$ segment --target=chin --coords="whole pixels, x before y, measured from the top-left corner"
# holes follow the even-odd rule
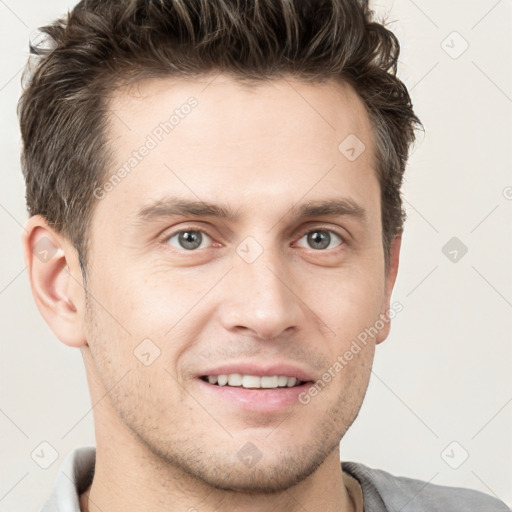
[[[215,471],[209,471],[197,473],[194,475],[212,487],[221,490],[249,494],[267,494],[278,493],[291,488],[305,479],[315,471],[320,465],[322,461],[316,463],[308,464],[293,462],[289,460],[275,465],[263,465],[262,460],[258,464],[259,467],[249,468],[239,468],[237,463],[236,467],[231,463],[224,468],[218,466]]]
[[[338,440],[333,439],[320,445],[314,441],[303,445],[294,445],[285,450],[276,443],[268,443],[256,459],[244,464],[240,452],[227,447],[224,451],[218,446],[216,450],[206,446],[197,446],[192,447],[181,444],[181,450],[164,453],[160,452],[160,458],[164,463],[175,467],[192,478],[219,490],[250,494],[268,494],[281,492],[294,486],[306,479],[317,470],[339,444]]]

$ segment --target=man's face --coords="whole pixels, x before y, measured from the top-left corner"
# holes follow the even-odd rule
[[[157,78],[116,94],[110,106],[112,113],[109,131],[113,154],[109,176],[127,164],[112,185],[100,190],[91,228],[88,273],[88,312],[83,323],[92,358],[88,365],[89,379],[109,397],[103,406],[114,413],[108,424],[113,436],[116,429],[127,429],[162,459],[214,485],[233,489],[284,488],[312,473],[338,446],[340,439],[358,414],[369,380],[375,344],[387,336],[386,327],[337,372],[331,368],[365,329],[373,325],[388,308],[393,278],[386,278],[382,243],[380,191],[373,159],[374,145],[368,116],[356,94],[347,86],[278,80],[248,88],[224,76],[188,82]],[[258,379],[244,379],[249,388],[209,383],[207,378],[226,374],[297,377],[309,382],[296,388],[253,389]],[[234,215],[222,218],[209,212],[174,214],[175,200],[214,203]],[[345,200],[347,209],[307,217],[298,215],[303,204]],[[333,378],[306,405],[298,398],[330,368]],[[268,378],[258,382],[272,386],[285,380]],[[165,124],[177,108],[172,130]]]

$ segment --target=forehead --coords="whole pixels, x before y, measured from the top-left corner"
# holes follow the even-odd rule
[[[203,75],[188,79],[165,78],[142,80],[133,85],[120,88],[113,92],[110,99],[110,136],[124,142],[133,143],[131,131],[152,135],[156,139],[162,138],[180,125],[194,126],[194,134],[182,129],[180,135],[192,144],[199,144],[203,147],[209,143],[216,147],[222,147],[226,143],[235,143],[245,131],[256,137],[264,135],[297,136],[317,142],[320,137],[328,144],[336,143],[341,135],[346,132],[354,133],[366,138],[371,137],[371,125],[363,103],[350,85],[332,80],[321,83],[308,83],[289,77],[262,81],[240,82],[232,77],[221,74],[217,75]],[[191,109],[186,106],[193,102],[197,105]],[[330,132],[331,137],[324,137]]]
[[[131,214],[136,204],[140,207],[149,201],[170,195],[215,203],[221,197],[243,212],[243,201],[248,198],[270,212],[269,205],[280,204],[287,208],[307,195],[309,201],[340,193],[364,200],[365,195],[378,193],[374,161],[374,144],[370,120],[360,99],[350,86],[337,82],[309,83],[283,78],[248,85],[221,74],[185,80],[170,78],[151,79],[118,90],[111,96],[107,137],[111,140],[112,158],[105,179],[114,178],[108,192],[108,203]]]

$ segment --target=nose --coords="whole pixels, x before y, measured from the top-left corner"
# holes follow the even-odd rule
[[[297,332],[304,317],[304,303],[297,292],[290,268],[282,261],[277,251],[265,250],[260,257],[251,263],[246,262],[239,258],[230,274],[230,278],[226,280],[221,308],[221,321],[225,329],[238,334],[245,335],[267,340],[288,337]]]

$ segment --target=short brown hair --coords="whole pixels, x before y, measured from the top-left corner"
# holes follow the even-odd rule
[[[153,77],[192,77],[211,72],[225,72],[241,80],[257,81],[289,76],[313,83],[331,78],[352,85],[364,104],[374,128],[378,177],[381,189],[383,243],[387,268],[391,240],[402,230],[405,218],[400,190],[410,146],[415,138],[414,129],[422,124],[414,113],[407,88],[396,76],[399,42],[393,33],[373,19],[373,13],[365,2],[353,0],[143,0],[82,0],[66,17],[40,29],[52,41],[53,47],[40,60],[21,97],[18,107],[23,143],[22,166],[26,184],[27,207],[30,215],[41,214],[51,226],[68,237],[76,248],[84,273],[87,259],[87,235],[96,199],[92,192],[108,176],[106,130],[107,100],[112,91],[129,81]],[[35,46],[31,51],[42,54]]]

